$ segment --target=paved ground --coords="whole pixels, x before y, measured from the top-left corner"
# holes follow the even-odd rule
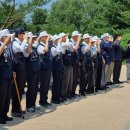
[[[111,86],[111,87],[107,92],[103,93],[99,93],[94,96],[88,96],[85,98],[79,97],[75,100],[71,100],[65,104],[57,105],[52,105],[51,107],[47,108],[42,108],[34,114],[27,113],[25,116],[25,120],[15,118],[13,122],[7,123],[7,125],[2,125],[0,126],[0,130],[130,130],[130,87],[127,83],[123,83],[125,84]],[[126,76],[126,69],[123,65],[121,80],[125,82]],[[24,107],[25,105],[25,98],[22,103]]]

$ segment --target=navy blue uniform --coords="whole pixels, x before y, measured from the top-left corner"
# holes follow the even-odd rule
[[[119,81],[121,70],[122,63],[123,57],[123,49],[121,45],[120,46],[120,42],[116,41],[118,42],[114,42],[114,46],[115,56],[115,63],[113,73],[113,82],[118,83]]]
[[[42,105],[46,104],[47,103],[48,95],[48,94],[50,83],[51,70],[52,64],[52,57],[50,51],[49,49],[49,51],[44,53],[45,54],[40,54],[40,67],[41,65],[40,72],[40,99],[39,104]],[[40,43],[38,47],[40,46],[45,47],[45,45]]]
[[[37,48],[33,47],[32,46],[32,51],[26,61],[27,67],[27,79],[28,89],[26,95],[26,107],[29,108],[37,106],[35,105],[37,94],[39,79],[39,75],[40,65],[39,56],[37,52]]]
[[[52,102],[57,103],[61,102],[60,101],[61,91],[61,82],[62,76],[64,69],[64,67],[62,57],[62,53],[59,53],[61,54],[57,54],[56,56],[53,56],[52,65],[52,70],[53,78],[52,93]],[[52,47],[56,48],[57,47],[53,45]]]
[[[80,91],[81,95],[85,95],[84,94],[86,91],[86,86],[87,88],[87,93],[91,93],[93,90],[93,76],[92,63],[91,54],[90,50],[84,54],[83,55],[82,48],[83,47],[85,47],[85,44],[81,44],[79,49],[80,63],[81,64],[80,67]]]
[[[12,68],[12,58],[11,53],[9,48],[7,47],[8,48],[4,49],[4,51],[0,56],[0,97],[1,95],[0,100],[0,118],[1,120],[5,120],[5,119],[7,116],[8,110],[9,112],[10,97],[11,89],[12,73],[13,73]],[[1,42],[0,45],[1,47]]]
[[[22,100],[22,96],[26,80],[26,59],[25,55],[24,55],[25,50],[24,51],[24,52],[16,49],[15,48],[16,45],[23,46],[24,46],[23,49],[24,49],[27,42],[23,41],[25,43],[21,43],[18,38],[15,38],[12,42],[13,53],[14,53],[16,60],[17,58],[17,62],[14,66],[14,68],[13,68],[16,73],[16,80],[18,87],[20,98],[20,100]],[[21,115],[20,105],[18,99],[18,97],[15,85],[13,86],[12,99],[12,115],[15,116],[20,117]]]
[[[75,95],[76,93],[76,89],[78,84],[79,78],[79,55],[78,51],[74,51],[76,52],[73,52],[73,82],[72,91],[72,95]]]

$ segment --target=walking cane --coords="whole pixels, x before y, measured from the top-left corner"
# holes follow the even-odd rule
[[[95,80],[94,67],[94,63],[92,63],[93,69],[93,79],[94,91],[94,96],[96,94],[95,91],[96,87],[95,86]]]
[[[22,108],[21,101],[20,100],[20,96],[17,83],[15,77],[13,76],[14,81],[17,94],[19,103],[22,116],[21,115],[22,119],[24,119]]]

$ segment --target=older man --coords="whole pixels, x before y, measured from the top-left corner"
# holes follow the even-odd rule
[[[8,46],[11,42],[11,38],[10,36],[6,37],[5,36],[6,33],[9,33],[8,30],[4,30],[0,31],[0,94],[1,98],[0,99],[0,124],[6,124],[6,121],[12,121],[13,119],[12,117],[8,117],[7,112],[8,114],[9,109],[10,101],[11,85],[13,72],[12,65],[12,58],[10,50]]]
[[[101,53],[103,57],[103,60],[102,73],[101,86],[106,89],[107,87],[108,89],[107,84],[107,79],[108,69],[108,65],[110,65],[111,61],[109,54],[110,46],[109,39],[109,35],[110,34],[107,33],[103,34],[103,38],[100,45],[101,49]]]
[[[40,44],[39,44],[37,49],[38,53],[40,56],[40,62],[41,66],[40,73],[40,98],[39,104],[42,106],[46,106],[51,105],[47,100],[48,100],[48,94],[50,82],[51,70],[52,60],[51,53],[49,49],[49,43],[50,35],[45,31],[43,32],[41,32],[39,36],[40,40]]]

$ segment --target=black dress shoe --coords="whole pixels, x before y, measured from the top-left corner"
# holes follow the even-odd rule
[[[39,104],[44,107],[45,106],[51,106],[53,104],[46,102]]]
[[[60,98],[65,101],[63,102],[67,101],[67,98],[65,97]]]
[[[119,84],[122,84],[124,82],[118,81]]]
[[[104,88],[103,87],[99,87],[99,88],[96,89],[98,90],[104,90]]]
[[[81,92],[80,95],[82,96],[86,96],[86,93],[85,92]]]
[[[52,101],[53,104],[60,104],[60,101]]]
[[[22,114],[18,112],[12,112],[12,116],[18,118],[22,117]]]
[[[119,82],[118,81],[114,81],[113,84],[118,84]]]
[[[67,94],[67,98],[71,99],[74,98],[73,95],[69,94],[68,96]]]
[[[107,85],[112,85],[114,83],[111,82],[107,82]]]
[[[0,118],[0,124],[6,124],[6,120],[4,118]]]
[[[62,103],[65,101],[62,97],[60,100],[61,104]]]
[[[8,116],[6,116],[5,119],[7,121],[13,121],[13,118]]]
[[[24,111],[21,112],[24,114],[26,114],[26,112]]]
[[[79,97],[79,94],[76,94],[75,92],[74,97]]]

